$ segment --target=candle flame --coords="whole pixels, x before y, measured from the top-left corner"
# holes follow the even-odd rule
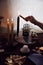
[[[10,20],[13,21],[13,18]]]
[[[9,21],[9,18],[6,20]]]

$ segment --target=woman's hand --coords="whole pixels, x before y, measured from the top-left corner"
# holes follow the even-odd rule
[[[26,21],[29,21],[33,23],[35,23],[32,21],[36,21],[34,17],[32,16],[22,17],[24,16],[18,15]]]

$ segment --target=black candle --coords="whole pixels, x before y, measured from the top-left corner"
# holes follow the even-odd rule
[[[17,37],[19,33],[19,15],[17,18]]]

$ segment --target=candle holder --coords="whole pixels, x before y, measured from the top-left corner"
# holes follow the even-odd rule
[[[17,18],[17,37],[19,33],[19,15]]]
[[[8,39],[8,43],[9,45],[10,37],[10,23],[8,18],[7,20],[7,27]]]

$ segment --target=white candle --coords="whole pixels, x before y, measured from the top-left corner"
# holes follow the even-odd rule
[[[8,18],[7,21],[7,26],[8,38],[8,42],[9,44],[9,40],[10,36],[9,38],[10,34],[10,23]]]
[[[8,20],[7,23],[7,29],[9,33],[9,30],[10,24]]]
[[[11,25],[11,33],[12,43],[13,41],[13,35],[14,31],[13,33],[14,29],[14,25],[13,20],[12,18]]]
[[[13,32],[14,25],[13,21],[13,17],[11,20],[11,32]]]
[[[13,32],[14,24],[15,23],[11,22],[11,32]]]

